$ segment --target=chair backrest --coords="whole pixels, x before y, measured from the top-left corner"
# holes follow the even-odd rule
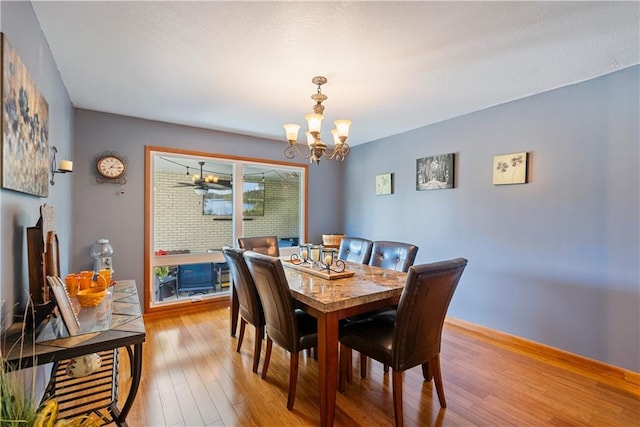
[[[258,237],[248,237],[238,238],[238,244],[240,248],[253,251],[267,255],[276,257],[280,255],[279,251],[278,240],[277,236],[262,236]]]
[[[363,264],[368,264],[371,256],[373,242],[369,240],[355,237],[343,237],[340,244],[338,255],[339,259],[351,262]]]
[[[280,259],[252,251],[246,251],[243,255],[252,276],[262,303],[266,324],[266,331],[269,337],[280,346],[292,353],[297,353],[299,349],[299,332],[292,299],[287,280]]]
[[[369,265],[375,266],[387,269],[405,272],[413,265],[418,251],[418,247],[414,245],[406,243],[389,241],[374,241]]]
[[[228,246],[223,246],[222,251],[225,259],[229,267],[229,269],[238,298],[239,314],[248,322],[257,327],[265,326],[263,310],[261,302],[254,282],[243,256],[245,250],[235,248]]]
[[[405,286],[398,306],[394,330],[392,346],[392,369],[402,371],[426,362],[436,355],[440,353],[442,329],[448,307],[461,276],[467,264],[467,260],[462,258],[410,267]]]

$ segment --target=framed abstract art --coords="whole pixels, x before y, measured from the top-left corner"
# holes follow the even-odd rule
[[[48,197],[50,168],[49,159],[49,119],[48,104],[36,85],[22,60],[11,46],[5,35],[0,33],[0,42],[2,57],[2,148],[1,152],[2,162],[1,182],[3,188],[41,197]]]

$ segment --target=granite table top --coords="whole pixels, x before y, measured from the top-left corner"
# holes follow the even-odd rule
[[[405,285],[407,273],[394,271],[367,265],[346,262],[346,269],[355,273],[352,277],[330,280],[295,269],[287,267],[287,263],[283,262],[285,273],[293,298],[321,312],[327,313],[391,298],[399,298]]]

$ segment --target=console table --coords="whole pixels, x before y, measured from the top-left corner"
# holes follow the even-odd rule
[[[59,418],[69,418],[79,414],[94,413],[106,423],[114,422],[119,426],[127,426],[126,419],[135,398],[139,386],[142,367],[142,347],[146,334],[135,282],[131,280],[118,281],[110,290],[109,295],[95,308],[80,308],[73,297],[72,302],[77,309],[80,322],[80,334],[69,336],[60,317],[52,317],[41,325],[35,332],[26,332],[22,347],[13,345],[20,337],[22,324],[14,324],[6,332],[1,344],[3,356],[12,369],[17,369],[53,363],[51,377],[43,399],[55,398],[59,405]],[[91,353],[98,353],[102,360],[102,367],[86,377],[72,378],[65,373],[69,359]],[[125,348],[129,358],[132,381],[124,405],[118,406],[119,348]]]

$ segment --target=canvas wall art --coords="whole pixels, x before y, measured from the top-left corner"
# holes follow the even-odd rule
[[[454,188],[454,153],[444,154],[421,158],[416,160],[416,190],[420,191],[424,190],[447,189]]]
[[[4,34],[0,34],[2,55],[2,172],[1,176],[3,188],[42,197],[48,197],[49,187],[49,155],[48,124],[49,120],[48,105],[16,51],[12,48]]]
[[[493,185],[523,184],[527,182],[527,176],[528,152],[520,152],[494,156],[493,161]]]
[[[376,175],[376,195],[385,195],[392,194],[392,173],[385,173]]]

